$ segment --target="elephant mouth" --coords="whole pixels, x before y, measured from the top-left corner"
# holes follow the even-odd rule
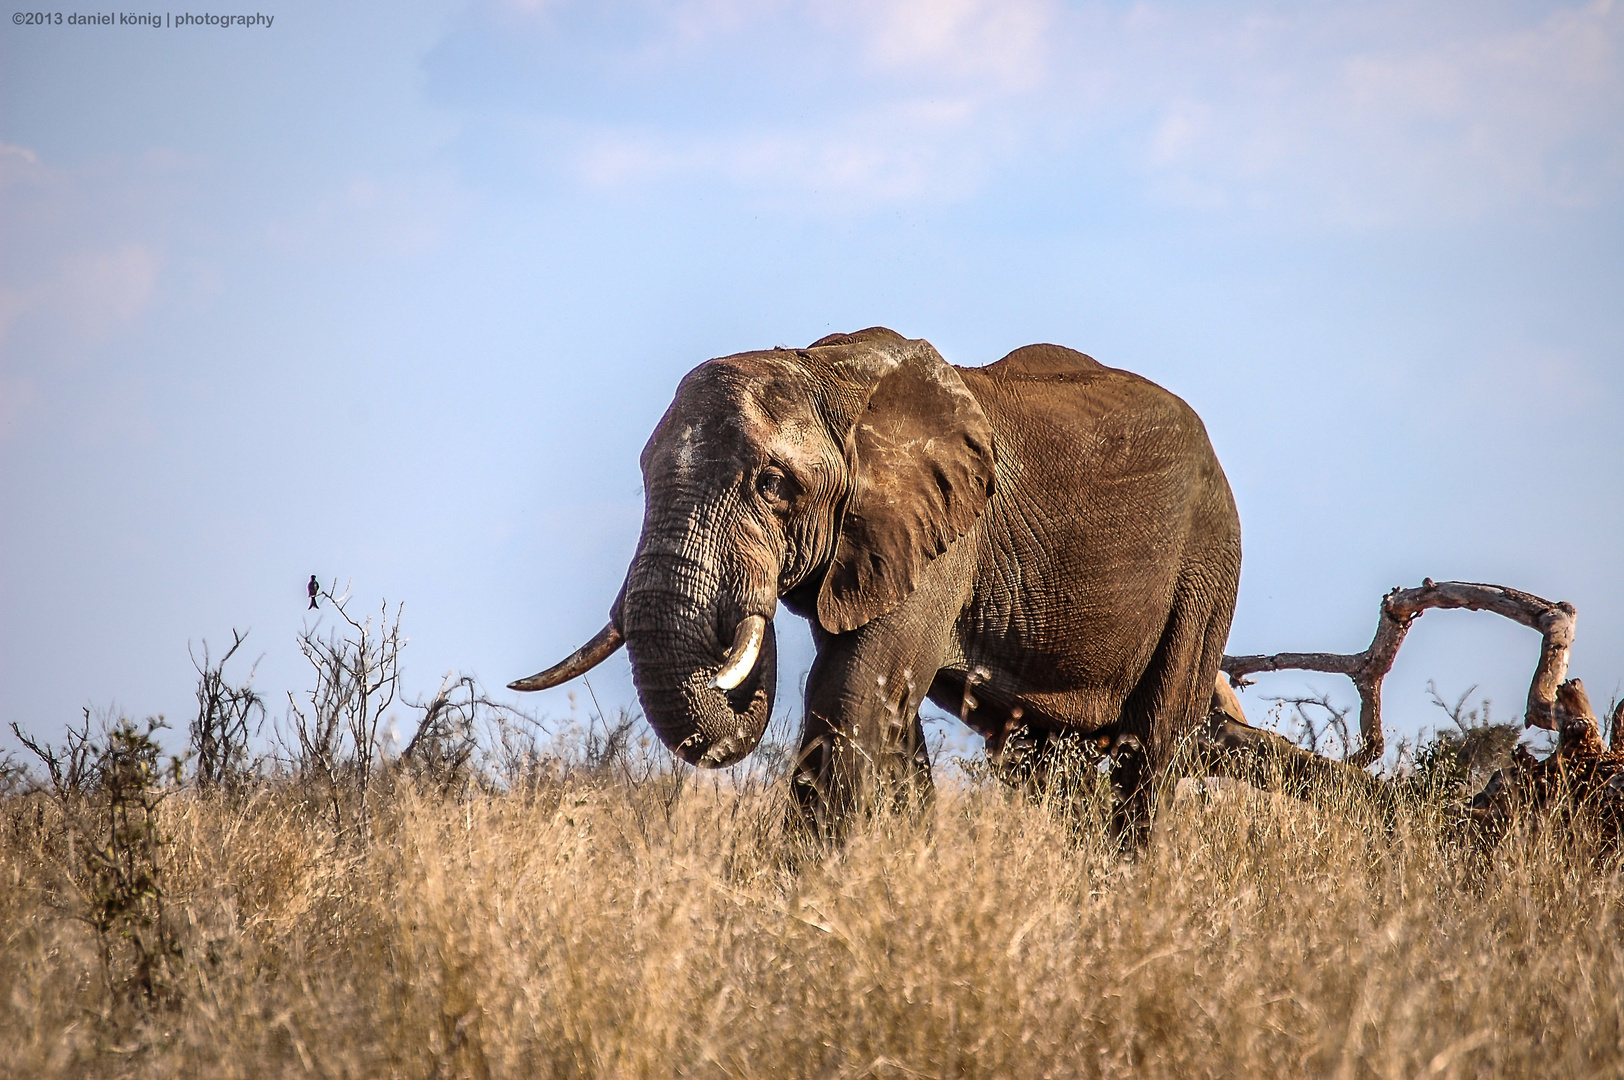
[[[697,758],[689,758],[683,755],[690,763],[702,768],[721,768],[733,765],[744,758],[754,747],[755,741],[750,738],[748,732],[741,728],[708,746]],[[697,732],[686,742],[703,743],[703,738]]]
[[[700,768],[722,768],[736,763],[757,747],[771,714],[776,680],[776,639],[772,622],[758,614],[741,620],[720,664],[712,657],[696,658],[693,650],[673,645],[670,635],[629,632],[626,640],[635,680],[645,715],[662,741],[680,758]]]

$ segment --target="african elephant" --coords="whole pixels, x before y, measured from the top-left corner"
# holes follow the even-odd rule
[[[930,344],[877,327],[823,338],[806,348],[749,352],[708,360],[686,375],[641,455],[647,505],[640,542],[605,629],[567,661],[510,687],[545,689],[584,672],[626,643],[644,712],[665,744],[689,763],[712,768],[737,762],[758,743],[770,718],[776,678],[773,624],[777,603],[810,620],[817,654],[806,682],[804,732],[792,784],[802,821],[835,836],[875,782],[929,800],[931,772],[917,709],[925,697],[966,718],[996,760],[1018,748],[1030,767],[1067,732],[1129,741],[1139,769],[1165,767],[1176,741],[1205,718],[1233,611],[1240,565],[1239,523],[1231,493],[1201,421],[1184,401],[1147,380],[1054,344],[1029,345],[984,368],[950,367]],[[1149,822],[1149,790],[1143,773],[1118,782],[1128,797],[1118,823]]]

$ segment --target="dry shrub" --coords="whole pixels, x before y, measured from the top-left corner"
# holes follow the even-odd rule
[[[0,857],[0,1051],[7,1076],[794,1077],[1616,1076],[1624,1071],[1624,932],[1617,867],[1595,871],[1580,838],[1535,832],[1503,846],[1491,871],[1476,875],[1426,804],[1385,819],[1358,806],[1314,807],[1227,784],[1184,785],[1143,858],[1123,861],[1098,819],[1076,830],[996,784],[960,783],[941,792],[933,824],[876,820],[838,851],[787,870],[782,787],[655,775],[635,781],[585,772],[566,777],[548,799],[479,789],[454,799],[429,786],[403,784],[376,798],[370,843],[336,843],[334,820],[287,785],[264,785],[243,800],[183,792],[163,801],[168,903],[178,915],[184,960],[176,1002],[122,1029],[111,1023],[92,932],[63,912],[45,805],[37,795],[5,799]]]

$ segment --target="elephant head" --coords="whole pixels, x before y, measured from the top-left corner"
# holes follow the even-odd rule
[[[779,598],[833,635],[852,630],[889,611],[911,592],[923,568],[970,528],[994,490],[994,448],[988,419],[955,370],[926,342],[875,328],[821,339],[805,349],[743,353],[706,361],[687,375],[641,454],[647,510],[638,547],[606,628],[566,662],[511,686],[524,691],[555,685],[584,672],[626,643],[644,712],[665,744],[692,764],[716,768],[739,760],[758,744],[770,717],[777,674],[772,623]]]

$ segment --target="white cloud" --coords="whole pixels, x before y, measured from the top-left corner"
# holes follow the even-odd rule
[[[9,440],[21,428],[24,417],[47,407],[39,377],[52,366],[68,371],[86,362],[105,343],[136,325],[154,302],[163,268],[162,256],[151,246],[130,242],[102,250],[82,251],[22,266],[23,274],[10,273],[14,283],[0,284],[0,443]]]
[[[25,169],[38,166],[38,157],[33,151],[25,147],[0,142],[0,185],[9,179],[14,169]]]
[[[13,236],[0,267],[0,345],[5,345],[24,324],[37,324],[46,354],[55,353],[74,359],[138,322],[155,298],[164,261],[156,244],[138,239],[120,240],[87,228],[86,221],[104,210],[85,190],[82,176],[49,167],[29,148],[0,144],[0,212],[13,221]],[[8,369],[21,362],[9,347],[1,354]]]
[[[1055,4],[1034,0],[893,0],[833,5],[814,5],[835,25],[855,37],[870,66],[883,71],[928,72],[955,80],[975,82],[982,93],[1026,89],[1042,84],[1048,72],[1052,40],[1048,34],[1061,16]]]
[[[1049,31],[1061,12],[1056,0],[675,0],[637,0],[616,4],[588,0],[494,0],[498,11],[557,30],[561,13],[572,7],[601,15],[614,11],[616,28],[637,30],[610,44],[611,50],[630,51],[643,61],[665,61],[703,51],[707,46],[750,39],[776,25],[798,27],[803,31],[790,37],[804,40],[807,31],[819,28],[831,34],[837,47],[860,57],[871,72],[902,77],[926,74],[945,79],[971,79],[1012,87],[1033,86],[1048,62]]]
[[[769,203],[840,212],[905,201],[959,200],[973,193],[986,175],[990,153],[1008,146],[1007,132],[981,130],[997,102],[1026,95],[1044,81],[1057,7],[1048,0],[906,0],[742,3],[737,0],[693,0],[672,4],[629,4],[619,9],[642,17],[614,20],[614,37],[601,40],[568,37],[556,3],[531,11],[542,32],[539,47],[595,57],[606,100],[615,100],[627,79],[660,86],[643,112],[607,120],[559,111],[534,135],[539,157],[551,164],[563,161],[588,187],[607,188],[699,180],[757,194]],[[786,101],[780,117],[763,116],[752,80],[772,79],[769,91]],[[739,81],[720,104],[703,96],[721,73],[737,68]],[[671,106],[691,86],[696,97],[681,109]]]
[[[141,244],[129,243],[110,251],[70,256],[63,259],[56,289],[56,305],[61,312],[75,314],[88,334],[99,337],[115,327],[132,323],[146,310],[156,291],[161,262],[155,251]]]
[[[652,131],[600,130],[589,135],[574,158],[577,175],[591,187],[610,188],[670,179],[707,181],[787,199],[804,208],[807,200],[847,208],[903,201],[946,201],[972,193],[980,180],[983,165],[971,159],[946,160],[952,148],[937,136],[954,128],[971,107],[962,102],[904,102],[882,112],[843,118],[838,126],[825,129],[756,130],[697,137]]]

